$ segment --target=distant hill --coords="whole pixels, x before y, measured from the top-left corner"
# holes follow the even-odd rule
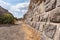
[[[0,6],[0,15],[7,14],[11,14],[13,16],[8,10],[3,8],[3,7]]]
[[[15,20],[13,15],[7,10],[0,6],[0,24],[14,24],[14,20]]]

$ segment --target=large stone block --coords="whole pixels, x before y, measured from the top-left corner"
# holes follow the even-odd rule
[[[39,30],[40,25],[41,24],[37,22],[36,25],[35,29]]]
[[[50,38],[53,38],[55,34],[57,25],[48,24],[44,26],[44,31],[46,36]]]
[[[56,9],[56,2],[58,1],[54,0],[47,0],[49,1],[45,0],[48,2],[45,2],[45,11],[47,12],[53,10],[55,7]]]
[[[36,26],[36,23],[34,21],[32,24],[33,28],[37,27]]]
[[[50,21],[56,23],[60,23],[60,7],[58,7],[56,8],[48,13],[51,13],[49,14],[50,16]]]

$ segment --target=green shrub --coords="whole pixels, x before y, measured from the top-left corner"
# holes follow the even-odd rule
[[[2,15],[0,15],[0,24],[2,24],[4,19]]]
[[[2,14],[4,15],[0,15],[0,24],[14,24],[14,16],[10,14]]]

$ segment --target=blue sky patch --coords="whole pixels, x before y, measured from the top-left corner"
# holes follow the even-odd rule
[[[18,18],[23,17],[23,15],[27,12],[28,6],[30,1],[28,0],[0,0],[0,6],[1,6],[6,9],[10,12],[16,17]]]

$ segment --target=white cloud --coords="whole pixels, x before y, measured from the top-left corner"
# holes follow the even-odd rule
[[[5,2],[2,0],[0,0],[0,6],[1,6],[6,9],[9,9],[10,5],[9,3]]]
[[[26,13],[27,9],[23,9],[23,8],[27,8],[29,4],[30,3],[24,2],[26,3],[19,3],[10,7],[10,11],[13,13],[16,13],[14,14],[18,16],[17,14],[19,11],[20,15],[21,13],[24,14]]]
[[[26,3],[18,3],[18,4],[11,6],[11,8],[10,8],[13,11],[14,10],[14,11],[20,11],[21,8],[28,7],[29,3],[26,2]],[[13,10],[12,9],[13,9]]]
[[[13,5],[9,3],[5,2],[2,0],[0,0],[0,6],[1,6],[6,9],[10,11],[8,12],[11,12],[14,16],[18,17],[18,14],[25,14],[27,10],[26,8],[28,7],[29,3],[30,2],[19,3],[15,5]]]

